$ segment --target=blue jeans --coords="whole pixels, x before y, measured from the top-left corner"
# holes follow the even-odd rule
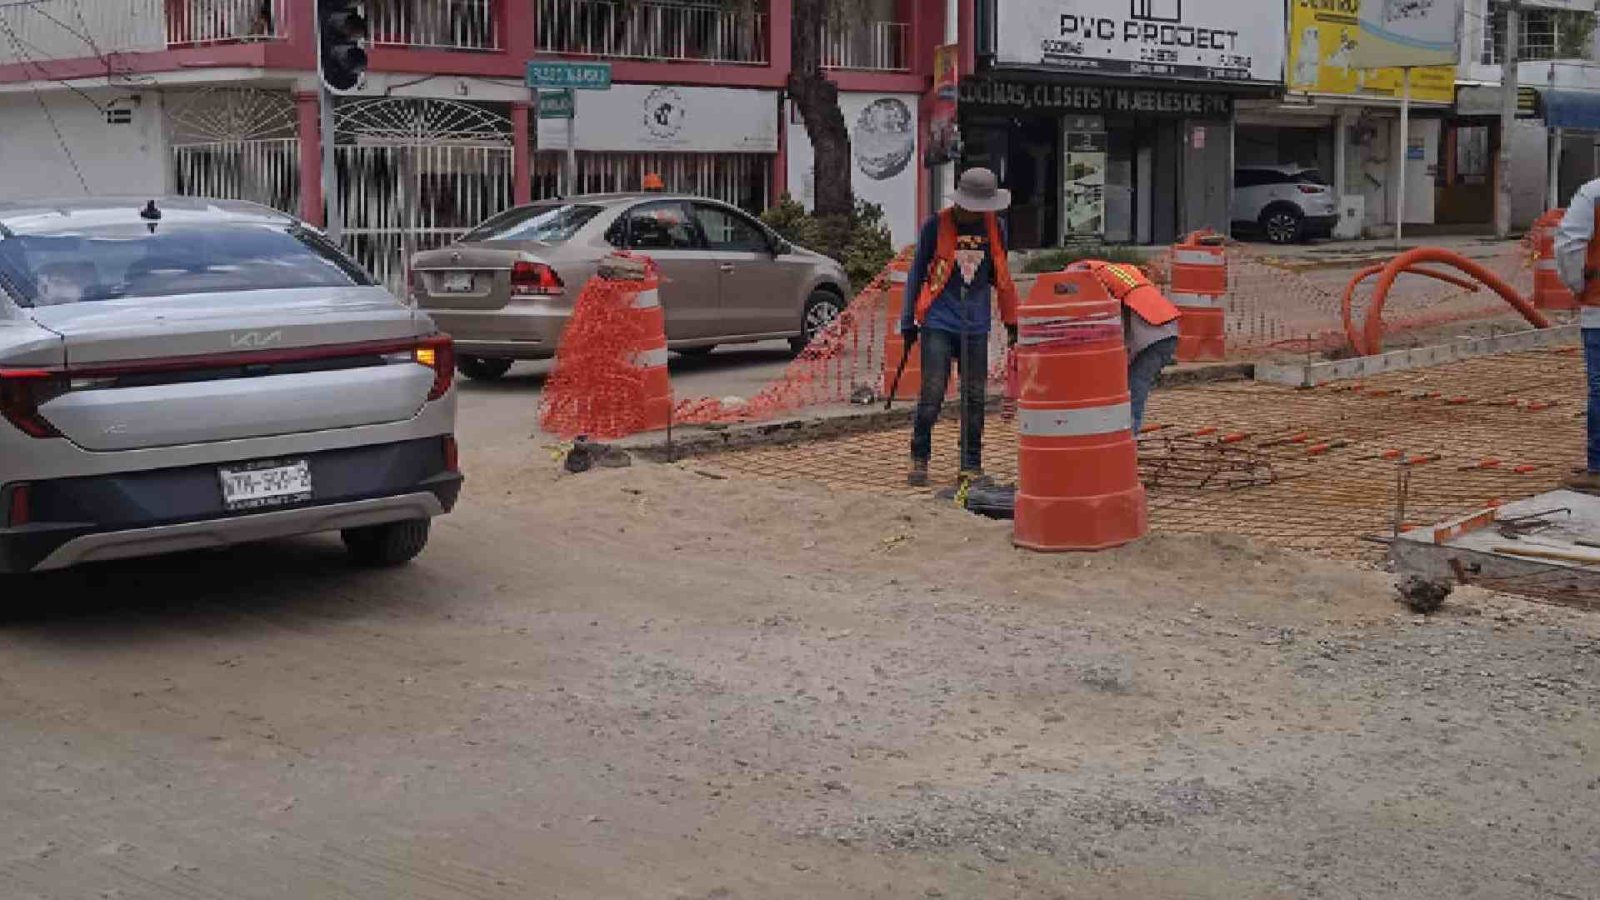
[[[1600,328],[1585,328],[1581,330],[1587,378],[1587,470],[1591,473],[1600,473]]]
[[[989,336],[985,333],[963,335],[950,331],[924,328],[920,334],[921,387],[914,424],[911,452],[913,460],[926,461],[931,457],[933,426],[940,416],[947,391],[952,361],[958,362],[960,375],[960,469],[965,472],[982,471],[982,443],[987,385]]]
[[[1149,396],[1161,371],[1173,362],[1178,344],[1178,337],[1170,337],[1158,341],[1142,350],[1129,364],[1129,382],[1134,436],[1138,435],[1142,426],[1145,407]],[[1591,455],[1595,445],[1591,436]]]

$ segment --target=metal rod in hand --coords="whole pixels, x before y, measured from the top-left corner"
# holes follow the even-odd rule
[[[902,357],[900,361],[885,404],[885,411],[889,411],[896,396],[911,353],[917,341],[913,339],[906,342]]]

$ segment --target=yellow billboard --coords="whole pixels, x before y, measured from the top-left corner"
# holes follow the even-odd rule
[[[1292,0],[1289,49],[1289,90],[1318,94],[1394,99],[1398,101],[1402,92],[1402,72],[1398,69],[1361,70],[1351,67],[1352,55],[1361,34],[1359,18],[1363,0]],[[1456,67],[1447,65],[1412,69],[1412,98],[1414,102],[1447,104],[1454,102]]]

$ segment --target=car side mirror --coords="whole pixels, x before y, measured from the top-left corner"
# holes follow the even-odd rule
[[[772,251],[775,258],[793,253],[794,249],[793,245],[786,240],[780,238],[774,242]]]

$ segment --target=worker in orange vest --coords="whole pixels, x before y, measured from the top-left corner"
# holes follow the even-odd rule
[[[1132,432],[1137,436],[1142,428],[1146,403],[1161,372],[1173,362],[1179,341],[1180,310],[1154,286],[1144,271],[1137,266],[1094,261],[1085,263],[1111,295],[1122,302],[1124,341],[1127,352]]]
[[[1008,233],[997,214],[1010,207],[1010,192],[1000,187],[997,176],[987,168],[971,168],[960,174],[952,205],[928,219],[922,227],[903,302],[901,330],[908,351],[920,340],[922,383],[914,422],[908,485],[927,486],[933,427],[942,412],[952,360],[958,364],[960,379],[960,466],[963,482],[970,483],[982,477],[982,442],[986,400],[992,299],[997,304],[1011,344],[1016,344],[1018,297],[1007,260]]]
[[[1572,489],[1600,493],[1600,232],[1600,179],[1584,184],[1574,196],[1556,233],[1555,250],[1558,273],[1563,283],[1579,298],[1581,334],[1586,367],[1587,405],[1586,466],[1567,479],[1566,486]]]

